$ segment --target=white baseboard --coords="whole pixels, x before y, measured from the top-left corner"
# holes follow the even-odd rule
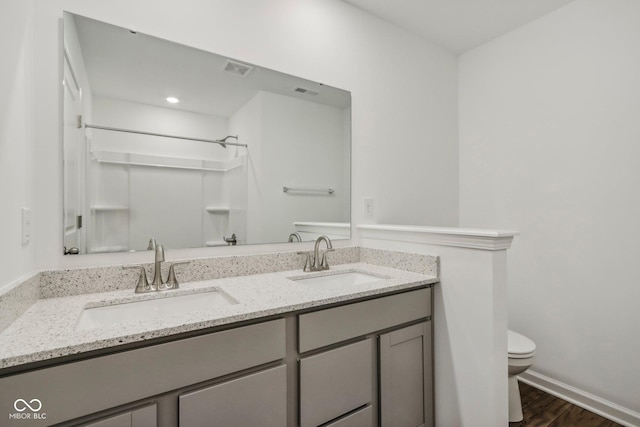
[[[626,427],[640,427],[640,413],[631,410],[569,385],[530,370],[529,370],[518,376],[519,380],[523,382],[592,412],[604,417]]]

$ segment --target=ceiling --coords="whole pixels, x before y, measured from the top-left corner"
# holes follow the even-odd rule
[[[266,91],[344,109],[350,105],[350,92],[243,62],[238,63],[254,68],[244,76],[225,71],[229,60],[236,60],[140,33],[77,15],[65,12],[65,19],[73,19],[80,43],[85,67],[93,96],[110,98],[150,105],[224,117],[230,117],[260,91]],[[180,98],[180,104],[168,104],[165,99],[169,96]],[[307,93],[300,93],[300,88],[307,89]]]
[[[455,53],[462,53],[536,19],[569,3],[574,0],[392,0],[344,0],[348,3],[417,34]]]

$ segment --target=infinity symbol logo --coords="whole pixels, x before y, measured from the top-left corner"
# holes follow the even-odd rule
[[[28,408],[33,412],[39,412],[42,407],[42,402],[38,399],[33,399],[28,402],[23,399],[17,399],[14,403],[14,407],[16,411],[20,412],[24,412]]]

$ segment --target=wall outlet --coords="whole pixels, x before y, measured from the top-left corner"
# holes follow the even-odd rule
[[[373,215],[374,209],[373,202],[373,198],[369,197],[365,197],[363,200],[363,206],[364,216],[367,217],[372,217]]]
[[[23,207],[21,210],[22,220],[22,246],[26,245],[30,242],[31,224],[31,209]]]

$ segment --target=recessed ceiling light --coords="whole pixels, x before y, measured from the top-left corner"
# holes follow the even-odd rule
[[[179,99],[174,97],[168,97],[167,96],[166,101],[170,103],[175,104],[179,102]]]

